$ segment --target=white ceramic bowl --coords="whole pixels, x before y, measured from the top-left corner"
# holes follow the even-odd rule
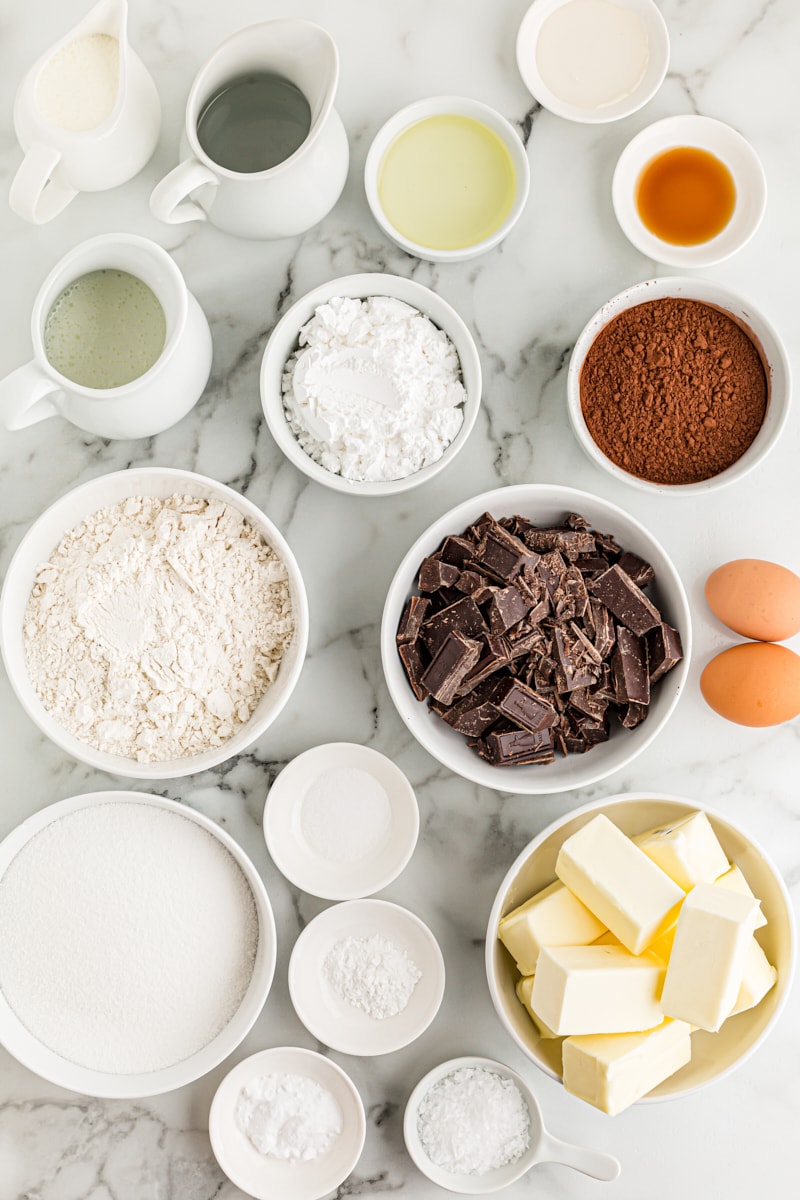
[[[264,812],[264,830],[267,846],[275,863],[288,880],[307,893],[326,899],[339,901],[362,898],[383,889],[396,878],[407,864],[415,848],[419,829],[419,811],[414,791],[403,772],[387,757],[372,749],[354,743],[333,743],[314,747],[292,760],[280,773],[269,790]],[[309,789],[327,773],[350,769],[366,773],[383,792],[388,803],[388,829],[380,844],[360,857],[337,861],[323,856],[309,841],[304,832],[303,821],[304,802]],[[350,837],[357,838],[359,829],[350,829]],[[334,818],[340,822],[345,819],[340,811]]]
[[[704,116],[688,115],[666,118],[645,128],[628,143],[617,162],[612,183],[612,202],[620,227],[634,246],[649,258],[677,268],[702,268],[724,261],[746,245],[758,229],[766,207],[767,191],[764,170],[754,149],[740,133],[722,122]],[[725,164],[731,173],[736,189],[735,207],[730,220],[716,236],[697,245],[684,246],[668,243],[651,232],[640,217],[636,201],[639,179],[644,168],[659,154],[677,147],[691,147],[707,151]]]
[[[543,80],[536,61],[537,41],[544,22],[558,9],[564,6],[570,0],[535,0],[526,13],[519,28],[516,45],[517,64],[524,83],[536,100],[553,114],[574,122],[592,124],[608,123],[626,117],[639,110],[655,95],[664,79],[668,67],[670,50],[668,30],[660,11],[653,0],[616,0],[621,6],[639,15],[646,27],[649,47],[649,60],[641,81],[632,93],[612,104],[599,108],[586,108],[567,102],[554,93]]]
[[[472,335],[463,320],[441,296],[413,280],[383,273],[363,273],[332,280],[312,290],[295,303],[277,323],[266,344],[260,374],[261,401],[268,428],[282,452],[296,467],[314,481],[347,495],[372,498],[397,494],[423,484],[449,465],[463,447],[473,427],[480,407],[482,383],[480,360]],[[447,335],[458,353],[466,396],[463,408],[463,422],[456,436],[438,460],[404,478],[383,482],[351,481],[318,464],[302,449],[287,423],[282,397],[282,379],[286,362],[299,345],[299,332],[320,305],[338,296],[362,298],[373,296],[389,296],[408,304],[424,314]]]
[[[366,1057],[393,1052],[411,1043],[424,1032],[436,1016],[444,994],[445,968],[441,950],[431,931],[416,915],[401,906],[383,900],[365,899],[337,904],[323,911],[307,925],[296,941],[289,964],[288,980],[290,995],[296,1014],[312,1036],[331,1048],[342,1053]],[[418,968],[421,975],[405,1008],[395,1015],[376,1019],[341,998],[326,978],[324,967],[326,956],[340,940],[350,937],[364,939],[375,935],[383,937],[402,949]]]
[[[795,966],[796,942],[790,897],[778,871],[761,847],[746,833],[720,813],[697,801],[659,793],[640,792],[617,795],[583,806],[548,826],[526,846],[511,866],[501,884],[489,918],[486,943],[486,970],[492,1000],[503,1025],[526,1056],[554,1079],[561,1080],[560,1039],[542,1039],[515,992],[516,966],[496,935],[501,917],[555,879],[555,862],[562,843],[600,812],[606,815],[629,836],[664,823],[675,821],[697,810],[704,811],[730,860],[739,866],[756,897],[762,901],[762,911],[768,922],[756,935],[778,975],[777,984],[758,1006],[727,1020],[717,1034],[697,1030],[692,1035],[692,1061],[652,1091],[646,1101],[685,1096],[728,1075],[751,1056],[772,1030],[788,997]]]
[[[384,608],[381,632],[381,653],[386,684],[401,718],[418,742],[435,758],[453,772],[480,785],[519,794],[550,794],[587,786],[628,765],[650,744],[667,722],[686,683],[691,652],[691,620],[687,598],[676,569],[659,543],[628,513],[598,496],[554,484],[523,484],[494,490],[465,501],[436,520],[417,540],[403,558],[392,581]],[[503,767],[492,766],[468,747],[467,741],[414,697],[396,649],[396,631],[406,600],[415,590],[415,578],[422,559],[436,551],[446,535],[459,535],[486,511],[498,518],[519,514],[541,525],[561,521],[568,512],[580,513],[598,530],[613,534],[621,545],[651,563],[657,576],[648,593],[669,623],[680,631],[685,658],[655,687],[647,719],[631,731],[612,723],[611,738],[584,754],[556,758],[552,764]]]
[[[355,1085],[343,1069],[321,1054],[298,1047],[275,1047],[257,1053],[241,1061],[224,1077],[213,1098],[209,1118],[209,1136],[214,1154],[221,1168],[235,1185],[257,1200],[320,1200],[339,1186],[356,1166],[365,1140],[366,1122],[363,1104]],[[238,1126],[234,1115],[240,1091],[258,1076],[273,1073],[297,1074],[311,1079],[333,1095],[342,1113],[342,1131],[333,1146],[317,1159],[308,1161],[286,1161],[260,1153]]]
[[[575,344],[569,363],[567,378],[567,410],[571,426],[580,446],[590,461],[619,481],[648,492],[666,495],[696,495],[719,489],[744,477],[760,463],[778,441],[787,421],[791,396],[791,368],[785,348],[777,331],[763,313],[741,296],[715,281],[692,277],[666,276],[632,285],[603,304],[584,327]],[[723,310],[747,331],[760,351],[767,375],[768,403],[764,421],[756,437],[740,459],[719,474],[695,483],[670,485],[655,483],[638,478],[618,466],[602,452],[590,434],[581,409],[580,376],[587,353],[599,332],[620,313],[638,305],[666,297],[697,300]]]
[[[51,505],[26,533],[9,566],[0,600],[0,647],[11,685],[28,716],[57,745],[77,760],[116,776],[151,780],[179,777],[206,770],[242,752],[270,726],[286,704],[298,680],[306,652],[309,625],[306,592],[295,557],[279,530],[256,506],[234,490],[210,478],[192,472],[168,468],[135,468],[98,477],[73,489]],[[65,730],[45,708],[28,677],[23,644],[23,617],[37,571],[65,535],[92,513],[137,494],[165,498],[177,494],[223,501],[240,511],[281,559],[287,568],[295,626],[293,638],[282,660],[276,680],[259,701],[250,719],[223,745],[203,753],[167,761],[144,763],[97,750]]]
[[[224,1029],[206,1046],[188,1058],[167,1068],[135,1074],[112,1074],[84,1067],[68,1060],[46,1046],[28,1030],[0,991],[0,1041],[17,1060],[41,1077],[64,1088],[95,1097],[130,1099],[173,1091],[203,1076],[216,1066],[240,1044],[260,1014],[271,986],[276,960],[276,932],[271,906],[263,883],[255,867],[237,843],[212,820],[178,802],[145,793],[108,791],[75,796],[50,805],[22,822],[0,844],[0,877],[23,847],[52,823],[74,812],[109,803],[136,803],[175,813],[201,827],[218,840],[238,864],[252,892],[258,919],[258,947],[250,983],[238,1009]],[[58,978],[49,982],[58,989]],[[123,1012],[125,997],[120,997],[120,1005]]]
[[[530,186],[530,170],[526,150],[518,133],[504,117],[486,104],[468,97],[447,95],[430,97],[412,103],[395,113],[379,130],[372,142],[366,158],[364,180],[367,200],[374,218],[384,233],[399,247],[415,257],[433,262],[450,263],[472,259],[494,248],[507,236],[519,219],[526,204]],[[498,229],[488,237],[467,247],[449,250],[435,249],[410,240],[398,231],[389,220],[380,200],[378,182],[381,165],[386,152],[394,140],[408,127],[422,120],[443,114],[463,116],[484,123],[500,138],[510,153],[516,176],[516,192],[510,212]]]

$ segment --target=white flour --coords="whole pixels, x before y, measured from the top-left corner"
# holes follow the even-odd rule
[[[286,1161],[313,1161],[328,1151],[342,1131],[343,1119],[341,1110],[334,1096],[317,1082],[307,1077],[292,1073],[272,1073],[254,1079],[241,1089],[235,1111],[237,1124],[261,1154]]]
[[[377,296],[365,299],[337,297],[320,306],[300,332],[300,349],[289,359],[283,379],[284,408],[291,429],[305,453],[327,469],[353,481],[386,481],[405,477],[438,460],[461,428],[466,394],[461,381],[460,362],[452,342],[427,317],[409,305],[392,298]]]
[[[378,1020],[395,1016],[405,1009],[422,974],[420,970],[403,948],[378,933],[365,938],[347,937],[337,942],[328,953],[324,962],[324,973],[333,989],[339,997],[371,1018]]]
[[[144,762],[163,761],[204,751],[222,744],[250,717],[259,699],[274,680],[294,628],[285,566],[238,511],[222,502],[174,496],[167,499],[136,497],[95,513],[66,536],[38,572],[25,615],[24,640],[29,677],[47,710],[62,727],[100,751]]]

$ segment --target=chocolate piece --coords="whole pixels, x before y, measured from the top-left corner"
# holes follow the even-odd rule
[[[592,578],[606,571],[609,565],[606,559],[596,555],[588,555],[586,556],[581,556],[575,560],[575,564],[581,572],[584,577]]]
[[[602,660],[607,659],[615,643],[616,637],[614,622],[607,608],[597,600],[591,598],[590,603],[593,623],[595,627],[594,644]]]
[[[477,572],[470,570],[463,570],[453,586],[460,592],[467,595],[471,595],[483,587],[483,579]]]
[[[471,737],[478,737],[497,721],[498,717],[496,708],[490,701],[497,687],[497,680],[488,679],[476,687],[466,696],[451,706],[442,714],[443,718],[455,731]]]
[[[469,638],[459,631],[448,632],[420,680],[421,685],[437,700],[448,705],[455,697],[457,688],[465,676],[478,659],[481,648],[480,643]]]
[[[593,531],[597,548],[607,559],[610,563],[617,562],[623,551],[612,535],[601,533],[595,530]]]
[[[589,599],[583,577],[577,567],[571,565],[564,573],[552,597],[552,601],[556,617],[563,621],[582,617],[588,606]]]
[[[648,654],[650,686],[654,684],[682,660],[683,656],[681,641],[677,630],[663,622],[660,626],[648,632],[646,639]]]
[[[466,694],[484,680],[509,664],[510,656],[508,644],[502,636],[488,635],[484,640],[484,649],[477,663],[464,679],[456,695]]]
[[[625,551],[617,562],[617,566],[633,579],[634,583],[640,588],[644,588],[655,579],[655,572],[652,566],[633,552]]]
[[[567,560],[574,561],[579,555],[593,553],[595,549],[595,539],[585,530],[568,530],[555,528],[544,529],[532,528],[524,533],[523,539],[526,545],[538,553],[545,553],[552,550],[558,550]]]
[[[505,588],[497,590],[491,598],[487,607],[487,613],[490,629],[493,634],[500,634],[515,625],[525,617],[531,607],[513,584]]]
[[[430,557],[423,560],[418,572],[418,585],[421,591],[430,593],[455,584],[459,577],[460,571],[458,567],[444,562],[434,557]]]
[[[438,553],[439,558],[444,562],[463,569],[467,560],[472,557],[474,550],[474,543],[463,537],[457,537],[447,536],[444,541]]]
[[[625,572],[616,564],[589,584],[589,591],[602,602],[619,622],[640,637],[650,630],[661,624],[661,615],[652,603]]]
[[[613,697],[599,696],[596,690],[589,687],[579,687],[569,692],[569,707],[595,721],[602,722],[605,717],[609,702]]]
[[[407,678],[417,700],[424,700],[429,693],[428,689],[422,682],[422,677],[426,669],[419,647],[418,642],[399,644],[398,653],[406,673]]]
[[[557,658],[556,683],[559,692],[567,692],[579,687],[584,687],[594,683],[599,675],[598,664],[588,658],[584,646],[566,629],[558,627],[554,630],[553,644]]]
[[[619,703],[626,704],[632,701],[647,705],[650,697],[650,691],[646,643],[624,626],[618,626],[616,645],[611,659],[611,663],[616,693],[616,698]]]
[[[481,565],[486,572],[503,582],[509,582],[520,573],[524,565],[536,559],[524,544],[495,521],[492,526],[486,529],[475,553],[475,561]]]
[[[550,702],[517,679],[502,681],[495,693],[492,701],[498,712],[507,717],[516,725],[534,732],[549,728],[556,722],[556,711]]]
[[[479,753],[495,766],[547,763],[554,761],[552,734],[549,729],[534,732],[518,729],[509,729],[489,732],[477,747]]]
[[[430,607],[430,599],[412,595],[405,605],[396,636],[397,643],[410,643],[416,641],[419,635],[421,625]]]
[[[464,596],[454,603],[438,611],[424,621],[420,631],[421,638],[432,654],[435,654],[449,633],[456,630],[469,637],[479,634],[488,634],[489,630],[473,598],[469,596]]]
[[[621,724],[628,729],[633,729],[642,722],[646,718],[648,711],[647,706],[643,704],[635,702],[630,702],[626,707],[621,717]]]
[[[548,594],[552,600],[566,570],[566,565],[560,554],[556,551],[551,551],[541,556],[536,566],[536,571],[545,584]]]

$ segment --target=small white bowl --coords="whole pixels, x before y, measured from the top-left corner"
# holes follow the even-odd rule
[[[533,1092],[522,1076],[498,1061],[476,1056],[465,1056],[442,1063],[427,1073],[414,1088],[406,1104],[403,1127],[404,1139],[409,1155],[421,1172],[439,1186],[462,1195],[490,1194],[513,1184],[537,1163],[552,1162],[571,1167],[596,1179],[610,1182],[620,1174],[619,1161],[610,1155],[561,1141],[549,1134],[544,1125],[540,1108]],[[418,1130],[418,1116],[421,1103],[432,1087],[459,1069],[483,1069],[515,1083],[527,1105],[530,1118],[530,1143],[528,1149],[514,1162],[481,1175],[452,1173],[434,1164],[425,1151]]]
[[[657,92],[667,72],[670,51],[669,34],[663,17],[653,0],[615,0],[620,6],[638,14],[646,26],[649,49],[648,64],[640,83],[632,93],[612,104],[597,108],[586,108],[572,104],[562,99],[547,86],[541,76],[536,59],[537,43],[544,21],[571,0],[536,0],[526,12],[519,28],[516,45],[517,64],[524,83],[536,100],[555,115],[574,122],[592,124],[609,123],[628,116],[642,108]]]
[[[51,824],[77,811],[112,803],[147,805],[174,813],[197,825],[214,837],[234,859],[245,877],[253,895],[258,921],[258,948],[249,985],[238,1009],[223,1030],[206,1046],[185,1060],[163,1069],[135,1074],[112,1074],[81,1066],[64,1058],[38,1040],[27,1028],[0,991],[0,1041],[18,1061],[45,1080],[83,1094],[105,1098],[132,1099],[173,1091],[205,1075],[236,1049],[250,1030],[264,1006],[274,975],[277,942],[274,919],[266,890],[257,870],[237,842],[212,820],[178,802],[142,792],[102,791],[68,798],[47,806],[20,824],[0,844],[0,877],[25,845]],[[59,981],[55,978],[48,982],[57,990]],[[120,997],[120,1007],[124,1011],[125,997]]]
[[[372,498],[399,494],[428,481],[450,464],[463,447],[475,423],[481,402],[482,379],[480,361],[473,337],[461,317],[441,296],[413,280],[383,273],[362,273],[332,280],[312,290],[292,305],[273,329],[266,344],[260,372],[261,401],[268,428],[282,452],[294,465],[312,480],[347,495]],[[318,307],[335,297],[365,298],[372,296],[386,296],[398,299],[420,311],[445,333],[454,346],[461,364],[462,382],[466,392],[461,429],[437,461],[403,478],[384,482],[353,481],[331,471],[316,462],[302,449],[289,426],[283,405],[282,380],[287,361],[299,345],[299,331],[312,317]]]
[[[705,812],[728,858],[738,865],[761,905],[768,924],[758,931],[757,938],[779,975],[776,985],[758,1006],[727,1020],[718,1033],[695,1031],[692,1035],[692,1061],[653,1090],[642,1102],[682,1097],[725,1077],[745,1062],[764,1041],[776,1023],[788,997],[795,968],[796,944],[791,900],[777,868],[751,836],[720,813],[700,802],[662,793],[639,792],[616,795],[580,807],[549,825],[527,845],[510,867],[499,888],[488,922],[485,961],[491,999],[502,1023],[522,1052],[553,1079],[561,1080],[560,1039],[542,1039],[514,990],[519,972],[497,936],[500,919],[532,895],[555,880],[555,860],[564,841],[600,812],[608,816],[625,834],[634,835],[700,811]]]
[[[742,135],[726,124],[704,116],[689,115],[667,118],[645,128],[628,143],[617,162],[612,183],[612,202],[620,227],[632,244],[647,257],[670,266],[681,268],[700,268],[717,264],[732,256],[749,242],[759,227],[766,207],[767,191],[764,170],[755,151]],[[640,217],[636,202],[639,179],[645,167],[660,154],[675,147],[690,147],[708,151],[727,166],[732,175],[736,190],[735,206],[730,220],[716,236],[697,245],[683,246],[665,242],[649,230]]]
[[[687,276],[666,276],[635,284],[605,302],[584,327],[573,348],[567,375],[567,412],[573,432],[588,459],[619,481],[650,493],[684,496],[710,492],[740,480],[762,461],[780,438],[788,417],[791,394],[791,368],[785,348],[777,331],[763,313],[743,297],[715,281]],[[764,421],[756,437],[740,459],[719,474],[695,483],[670,485],[650,482],[625,471],[604,454],[591,436],[582,412],[580,393],[580,375],[588,352],[598,333],[620,313],[641,304],[667,297],[673,297],[700,301],[723,310],[748,332],[760,352],[767,376],[768,402]]]
[[[383,889],[398,876],[407,864],[415,848],[419,830],[419,811],[414,791],[403,772],[387,757],[372,749],[354,743],[332,743],[315,747],[298,756],[283,769],[270,788],[264,810],[264,833],[268,849],[275,863],[287,879],[307,893],[326,899],[339,901],[363,898]],[[362,857],[337,862],[323,856],[309,842],[303,831],[303,806],[308,789],[328,772],[349,768],[368,774],[384,792],[390,809],[388,829],[382,843]]]
[[[364,180],[367,200],[373,216],[384,233],[399,247],[414,257],[434,262],[451,263],[470,260],[494,248],[507,236],[519,219],[526,204],[530,186],[530,170],[526,150],[518,133],[504,117],[486,104],[468,97],[447,95],[426,98],[408,105],[393,115],[379,130],[372,142],[366,158]],[[395,228],[388,218],[380,200],[378,182],[382,161],[391,144],[404,130],[420,121],[438,115],[455,115],[467,117],[486,125],[500,138],[510,153],[516,177],[516,191],[511,210],[501,226],[485,239],[464,248],[445,250],[434,249],[408,239]]]
[[[383,900],[367,899],[350,901],[332,906],[313,919],[296,940],[289,964],[288,979],[290,995],[296,1014],[311,1035],[335,1051],[360,1056],[372,1056],[390,1053],[411,1043],[424,1032],[436,1016],[444,994],[445,968],[441,950],[429,928],[415,914],[400,906]],[[324,964],[329,951],[344,937],[368,938],[378,934],[400,947],[417,966],[421,975],[405,1008],[395,1016],[376,1019],[345,1001],[334,990],[326,978]]]
[[[674,565],[656,539],[628,513],[600,497],[571,488],[548,484],[522,484],[489,491],[466,501],[441,516],[415,541],[400,563],[387,594],[381,626],[381,655],[387,686],[401,719],[424,749],[453,772],[480,785],[517,794],[549,794],[585,787],[628,765],[650,744],[667,722],[686,684],[691,653],[691,619],[687,597]],[[648,718],[633,730],[613,726],[610,739],[584,754],[559,755],[552,764],[502,767],[491,765],[469,748],[466,738],[455,731],[414,697],[397,651],[396,630],[407,599],[415,590],[416,573],[423,559],[437,550],[446,535],[459,535],[486,511],[498,518],[519,514],[541,525],[561,521],[568,512],[579,512],[598,530],[613,534],[622,546],[651,563],[657,576],[650,594],[668,622],[680,632],[685,658],[660,681],[653,694]]]
[[[222,1170],[235,1185],[257,1200],[319,1200],[340,1186],[356,1166],[364,1145],[366,1122],[362,1100],[350,1077],[336,1064],[317,1052],[297,1047],[275,1047],[257,1053],[241,1061],[225,1076],[214,1095],[209,1116],[209,1135],[213,1152]],[[312,1161],[286,1161],[260,1153],[237,1124],[235,1116],[240,1091],[258,1076],[272,1073],[297,1074],[311,1079],[333,1095],[342,1113],[342,1132],[328,1152]]]
[[[306,590],[293,552],[275,525],[253,504],[236,491],[212,479],[192,472],[169,468],[134,468],[96,477],[56,500],[28,530],[10,563],[0,599],[0,649],[13,690],[29,717],[56,745],[76,759],[112,775],[149,780],[181,777],[206,770],[240,753],[265,732],[285,706],[299,678],[307,647],[309,624]],[[261,535],[286,566],[295,626],[292,640],[281,662],[276,680],[258,702],[249,720],[222,746],[197,754],[173,760],[145,763],[99,751],[64,729],[45,708],[30,680],[26,664],[23,639],[23,617],[38,569],[66,534],[94,512],[136,495],[166,498],[176,494],[221,501],[237,509]]]

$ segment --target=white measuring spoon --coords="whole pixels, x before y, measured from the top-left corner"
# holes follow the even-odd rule
[[[523,1078],[504,1064],[484,1057],[466,1056],[442,1063],[426,1074],[413,1090],[406,1105],[404,1120],[404,1136],[408,1153],[420,1171],[440,1187],[457,1193],[475,1195],[492,1193],[512,1184],[536,1164],[546,1162],[558,1163],[575,1169],[597,1180],[610,1181],[618,1177],[621,1169],[619,1161],[611,1155],[575,1145],[553,1137],[545,1128],[540,1108],[532,1091]],[[514,1162],[481,1175],[453,1173],[435,1165],[428,1156],[421,1142],[418,1129],[418,1111],[422,1099],[436,1083],[462,1068],[481,1068],[514,1082],[524,1097],[530,1113],[530,1143],[528,1149]]]

